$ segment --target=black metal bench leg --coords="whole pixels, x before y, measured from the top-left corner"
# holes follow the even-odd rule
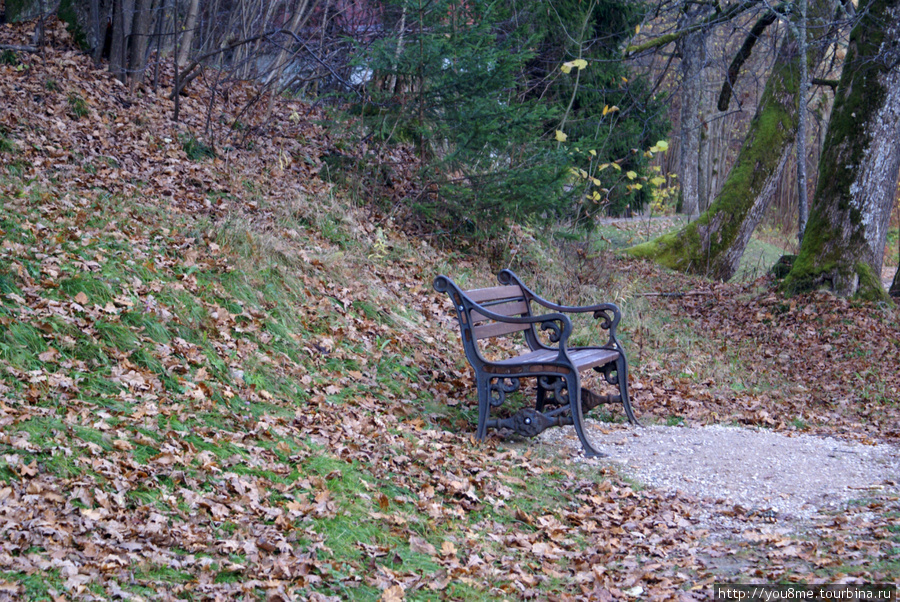
[[[543,412],[545,404],[547,390],[542,386],[540,382],[540,378],[538,378],[536,399],[535,410],[539,412]]]
[[[577,374],[564,376],[570,406],[570,410],[574,428],[583,448],[586,457],[602,457],[606,455],[594,449],[587,439],[584,429],[584,421],[581,402],[581,392],[580,379]]]
[[[477,376],[478,409],[479,413],[476,435],[477,440],[482,440],[486,437],[487,429],[487,422],[489,417],[490,405],[490,396],[491,392],[490,385],[490,377]]]
[[[634,415],[631,404],[628,386],[628,374],[627,361],[624,354],[620,348],[620,356],[616,363],[616,368],[618,385],[620,390],[620,394],[626,415],[631,424],[637,426],[641,426]]]

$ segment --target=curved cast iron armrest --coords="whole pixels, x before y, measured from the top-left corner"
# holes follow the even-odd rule
[[[501,284],[514,284],[521,286],[530,299],[542,306],[555,312],[572,313],[593,313],[593,318],[601,320],[600,327],[610,332],[610,338],[607,344],[619,350],[619,345],[616,336],[616,329],[621,319],[621,313],[618,307],[612,303],[602,303],[589,306],[567,306],[554,303],[543,298],[536,294],[521,281],[515,273],[510,270],[506,269],[498,274],[498,279]]]
[[[540,324],[540,330],[550,331],[548,336],[550,341],[559,345],[560,355],[565,355],[567,347],[567,342],[573,330],[571,320],[565,315],[561,313],[555,313],[532,316],[525,316],[519,317],[496,314],[476,303],[469,301],[473,304],[471,310],[475,311],[490,319],[500,322],[516,324]],[[557,327],[556,322],[561,323],[563,328]]]

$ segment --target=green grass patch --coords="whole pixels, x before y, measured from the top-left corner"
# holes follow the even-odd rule
[[[100,320],[95,323],[95,327],[102,342],[114,349],[127,352],[134,350],[138,345],[138,339],[134,333],[129,329],[119,324]]]
[[[71,116],[77,120],[79,120],[89,115],[90,110],[86,100],[80,95],[76,93],[69,93],[67,99]]]
[[[205,143],[193,135],[186,135],[182,137],[182,147],[184,151],[189,159],[196,162],[214,158],[217,156],[216,152],[213,146]]]
[[[83,293],[87,298],[89,303],[104,305],[112,300],[114,296],[113,291],[107,283],[91,274],[84,274],[60,281],[60,288],[70,297],[74,299],[79,293]]]
[[[41,332],[27,323],[16,321],[11,324],[4,331],[0,331],[0,360],[5,360],[15,367],[31,370],[40,367],[42,363],[38,358],[39,354],[47,350],[47,345],[42,336]]]
[[[50,569],[29,574],[21,572],[12,572],[0,571],[0,577],[13,583],[17,583],[23,588],[20,599],[32,601],[50,601],[56,599],[51,593],[51,589],[58,593],[65,591],[58,569]]]

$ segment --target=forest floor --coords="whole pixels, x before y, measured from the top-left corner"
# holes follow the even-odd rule
[[[511,225],[503,256],[490,262],[412,235],[326,178],[322,158],[362,143],[339,139],[323,110],[289,98],[259,103],[248,85],[196,79],[182,99],[179,123],[172,121],[171,73],[162,69],[158,94],[146,86],[132,93],[74,49],[62,26],[51,24],[44,54],[4,52],[0,70],[0,600],[433,600],[641,600],[706,599],[715,583],[734,582],[739,571],[756,582],[896,583],[900,577],[900,519],[893,448],[900,438],[900,315],[896,307],[843,299],[821,292],[786,299],[758,256],[740,282],[716,283],[619,257],[613,251],[638,234],[611,224],[587,244]],[[590,428],[621,461],[585,461],[561,428],[556,442],[492,437],[474,442],[473,380],[462,354],[449,302],[430,288],[435,275],[445,272],[465,287],[489,284],[497,269],[511,265],[545,296],[577,303],[612,300],[624,310],[620,336],[630,356],[633,402],[646,431],[625,427],[620,409],[595,410]],[[751,478],[719,495],[687,486],[688,480],[723,479],[735,471],[723,452],[694,467],[680,457],[750,445],[748,437],[768,442],[789,468],[757,462],[757,481],[783,475],[813,475],[834,456],[869,457],[871,471],[843,486],[810,482],[812,500],[791,508]],[[0,44],[29,44],[33,25],[0,25]],[[403,196],[406,155],[398,149],[392,191]],[[579,323],[575,340],[595,340],[590,323]],[[733,442],[718,442],[725,426]],[[709,444],[690,443],[699,432]]]

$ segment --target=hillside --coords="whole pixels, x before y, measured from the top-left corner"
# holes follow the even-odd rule
[[[896,581],[900,576],[897,497],[867,498],[841,512],[793,556],[767,554],[770,541],[712,542],[692,523],[698,501],[629,483],[608,466],[585,463],[550,446],[510,438],[474,443],[473,385],[445,301],[430,289],[434,276],[443,272],[468,285],[487,284],[500,266],[412,236],[324,177],[322,157],[350,143],[331,139],[323,109],[285,99],[253,104],[254,89],[237,84],[211,105],[206,82],[198,80],[181,100],[180,123],[174,123],[165,72],[157,96],[148,88],[132,94],[71,47],[63,28],[54,24],[43,55],[4,51],[0,64],[0,599],[265,600],[699,599],[716,580],[722,555],[758,570],[759,579]],[[623,341],[632,358],[635,408],[645,423],[733,424],[834,435],[861,441],[898,440],[900,333],[897,309],[841,300],[824,293],[784,300],[766,278],[743,284],[719,284],[672,274],[516,225],[505,242],[510,264],[546,295],[575,303],[605,299],[623,305]],[[27,24],[0,28],[0,44],[25,45],[32,32]],[[598,417],[621,422],[620,411]]]

